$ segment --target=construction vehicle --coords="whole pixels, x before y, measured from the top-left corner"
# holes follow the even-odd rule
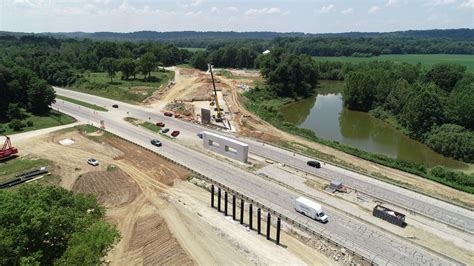
[[[13,147],[11,144],[10,138],[8,136],[4,135],[4,136],[6,139],[3,145],[3,147],[0,151],[0,160],[3,159],[7,158],[13,155],[18,153],[18,152],[17,148]]]
[[[217,117],[215,118],[216,122],[222,122],[223,120],[223,119],[220,106],[218,100],[217,92],[215,84],[215,82],[212,69],[212,65],[210,64],[208,64],[209,70],[211,74],[211,77],[213,85],[215,101],[217,112]]]

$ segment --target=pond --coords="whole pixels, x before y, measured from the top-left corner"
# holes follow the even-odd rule
[[[458,161],[452,159],[435,152],[420,142],[411,139],[387,123],[372,116],[368,113],[352,111],[344,107],[341,93],[344,82],[337,82],[323,81],[318,89],[318,94],[306,99],[286,105],[281,108],[285,120],[302,128],[310,129],[315,132],[317,136],[327,140],[332,140],[369,152],[383,154],[393,158],[401,159],[417,163],[422,163],[430,167],[437,165],[443,165],[455,169],[461,169],[465,170],[470,167],[468,164]]]

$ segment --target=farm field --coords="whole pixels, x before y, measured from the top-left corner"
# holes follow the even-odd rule
[[[438,63],[455,63],[460,64],[466,66],[468,72],[474,72],[474,55],[462,55],[440,54],[433,55],[423,54],[411,54],[409,55],[385,55],[369,57],[312,57],[318,61],[341,61],[355,63],[365,62],[372,61],[385,61],[404,62],[408,63],[413,64],[421,63],[426,69]]]

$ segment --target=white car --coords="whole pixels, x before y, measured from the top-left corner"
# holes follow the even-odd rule
[[[98,166],[99,164],[99,163],[96,159],[92,158],[89,158],[87,161],[87,163],[93,166]]]

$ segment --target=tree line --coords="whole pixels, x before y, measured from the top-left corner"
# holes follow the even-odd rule
[[[0,64],[0,94],[2,98],[0,101],[0,121],[4,122],[9,121],[12,128],[18,129],[25,126],[20,120],[26,117],[26,112],[30,112],[37,115],[42,115],[49,112],[49,105],[53,103],[55,99],[55,93],[51,86],[49,86],[45,80],[39,78],[32,70],[13,64]]]
[[[60,187],[45,187],[37,185],[23,185],[17,190],[0,190],[0,248],[1,252],[0,265],[98,265],[102,263],[102,259],[119,238],[119,233],[115,226],[109,224],[104,221],[105,209],[97,203],[95,196],[88,194],[75,194]]]
[[[138,73],[142,73],[147,76],[147,80],[152,80],[151,74],[159,65],[168,66],[187,62],[191,56],[191,52],[170,45],[147,42],[143,43],[135,43],[101,42],[88,40],[60,39],[30,35],[20,37],[6,36],[0,37],[0,93],[1,97],[0,106],[0,121],[4,122],[13,121],[12,128],[22,128],[21,119],[25,117],[26,112],[42,115],[49,113],[49,106],[54,102],[55,94],[50,85],[65,86],[72,85],[83,80],[84,73],[88,72],[105,71],[112,78],[116,76],[117,72],[121,73],[123,79],[129,79]]]
[[[68,39],[57,39],[50,37],[44,37],[32,35],[18,37],[6,36],[0,37],[0,62],[14,64],[31,70],[37,74],[39,78],[46,80],[51,85],[65,86],[73,84],[80,78],[82,73],[86,71],[94,72],[101,71],[107,72],[113,77],[117,71],[124,73],[123,78],[127,79],[139,72],[146,73],[149,77],[151,72],[158,66],[169,66],[184,63],[188,61],[192,53],[183,49],[179,49],[173,45],[148,42],[139,43],[127,42],[117,42]]]
[[[474,115],[474,75],[466,72],[466,67],[455,64],[437,64],[425,72],[420,65],[401,64],[390,62],[370,62],[359,64],[345,75],[346,84],[343,93],[344,102],[348,109],[369,112],[382,119],[394,118],[405,129],[411,137],[423,142],[436,151],[444,155],[468,162],[474,162]]]

